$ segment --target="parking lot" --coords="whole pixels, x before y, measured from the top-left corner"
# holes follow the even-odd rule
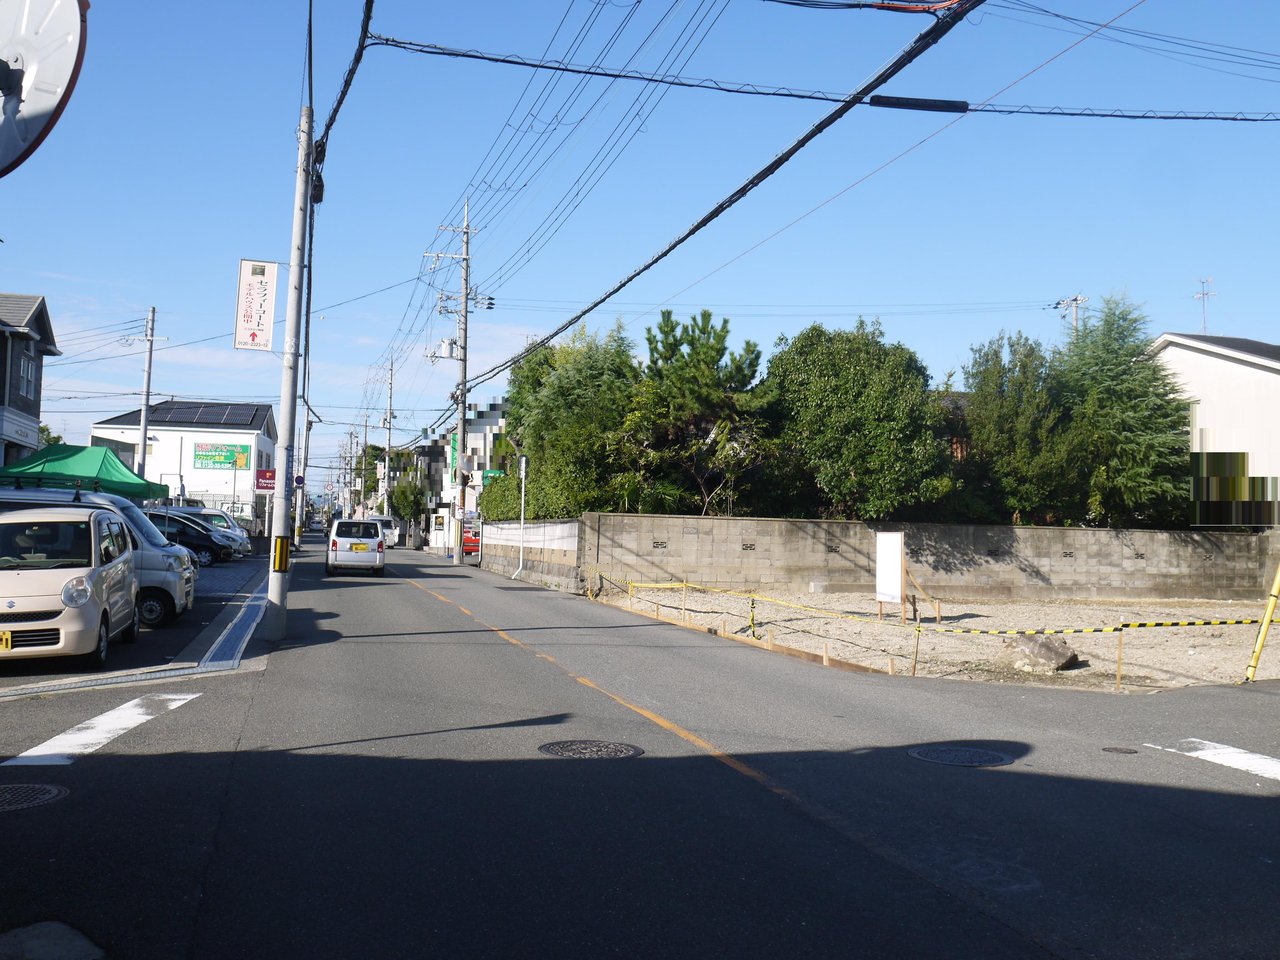
[[[254,556],[201,568],[196,587],[196,601],[193,608],[168,624],[153,629],[143,628],[138,641],[132,644],[116,643],[111,646],[106,671],[88,674],[64,658],[0,661],[0,695],[37,692],[43,686],[52,686],[69,680],[106,679],[115,674],[198,663],[219,634],[213,626],[215,620],[232,608],[238,608],[261,583],[268,571],[268,557]]]

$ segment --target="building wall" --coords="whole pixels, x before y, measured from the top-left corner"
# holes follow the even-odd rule
[[[151,425],[148,434],[155,439],[148,445],[145,479],[169,485],[172,495],[178,496],[180,484],[184,486],[188,496],[204,499],[207,504],[219,506],[225,501],[254,502],[255,468],[274,466],[275,444],[264,434],[247,431],[227,431],[175,430]],[[245,466],[234,469],[197,465],[196,444],[228,444],[249,447]],[[95,425],[92,438],[132,447],[136,446],[139,432],[137,427],[114,427]],[[132,456],[125,458],[125,462],[136,469]]]
[[[1264,365],[1233,361],[1214,354],[1186,348],[1178,344],[1169,344],[1158,354],[1187,397],[1195,402],[1191,451],[1196,452],[1247,452],[1249,474],[1253,476],[1280,476],[1280,431],[1276,428],[1275,413],[1280,407],[1280,371]]]
[[[1265,597],[1280,556],[1280,534],[1093,530],[1089,529],[912,524],[882,525],[830,521],[588,514],[579,521],[555,526],[554,545],[535,546],[526,525],[526,557],[521,579],[554,581],[572,590],[568,526],[577,526],[576,567],[583,589],[596,590],[602,577],[616,582],[685,581],[718,587],[780,592],[874,592],[875,530],[905,530],[909,569],[929,596],[960,599],[1165,599],[1184,598],[1260,600]],[[486,524],[483,566],[508,575],[515,570],[512,536],[518,537],[519,523]]]

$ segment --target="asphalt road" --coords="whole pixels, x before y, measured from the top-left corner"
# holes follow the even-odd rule
[[[20,784],[66,792],[46,803],[0,812],[0,932],[51,919],[75,927],[114,958],[719,957],[1276,957],[1280,952],[1274,893],[1280,886],[1279,684],[1199,689],[1137,697],[840,673],[397,549],[387,577],[323,577],[320,555],[306,552],[293,568],[287,642],[254,645],[238,672],[13,700],[0,705],[0,760],[0,802]],[[563,759],[538,749],[562,741],[600,741],[644,751],[630,758]],[[85,724],[139,698],[114,740]],[[953,766],[956,759],[1009,760],[1001,766]]]

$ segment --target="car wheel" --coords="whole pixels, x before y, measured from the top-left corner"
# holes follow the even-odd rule
[[[325,570],[325,576],[330,577],[334,575],[334,569],[332,565],[326,563]]]
[[[121,634],[118,640],[123,643],[132,643],[137,641],[141,625],[141,609],[140,600],[135,597],[131,619],[129,624]]]
[[[196,558],[201,567],[210,566],[215,562],[215,556],[212,550],[204,547],[200,547],[195,549]]]
[[[103,669],[107,662],[109,643],[109,630],[107,620],[103,619],[100,623],[98,632],[97,645],[93,651],[81,657],[81,662],[85,670],[95,671]]]
[[[375,568],[375,575],[379,577],[384,577],[386,568],[383,566]]]
[[[139,600],[138,610],[142,623],[148,627],[156,627],[169,621],[175,615],[175,605],[169,594],[162,590],[152,588],[143,592]]]

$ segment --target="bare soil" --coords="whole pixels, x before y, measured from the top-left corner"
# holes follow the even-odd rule
[[[922,600],[918,606],[918,626],[908,607],[908,623],[903,626],[901,608],[887,604],[881,621],[873,597],[849,594],[780,594],[754,599],[754,627],[751,596],[675,585],[670,588],[637,588],[630,598],[625,590],[608,591],[599,599],[649,615],[722,633],[757,644],[770,642],[889,673],[978,681],[1030,683],[1115,690],[1118,666],[1121,691],[1139,692],[1202,684],[1236,683],[1244,678],[1258,635],[1258,622],[1114,629],[1123,624],[1162,622],[1257,620],[1266,611],[1264,602],[1222,601],[941,601],[941,623],[935,623],[933,604]],[[1078,655],[1079,665],[1055,672],[1028,672],[998,663],[1007,645],[1018,640],[994,631],[1094,631],[1059,634]],[[1256,675],[1257,680],[1280,678],[1280,623],[1272,623]]]

